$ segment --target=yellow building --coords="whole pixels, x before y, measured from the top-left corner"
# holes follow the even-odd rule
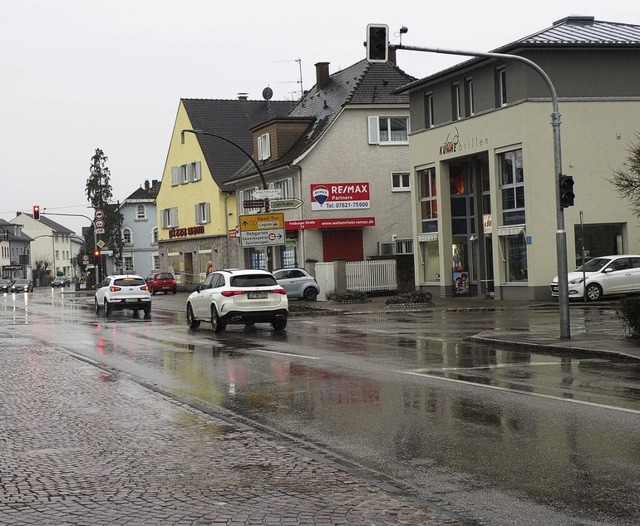
[[[156,205],[158,216],[158,239],[160,267],[174,272],[180,284],[188,286],[203,281],[208,261],[213,262],[213,268],[239,267],[240,244],[237,235],[237,222],[235,189],[227,183],[229,178],[248,161],[247,154],[252,152],[252,135],[251,128],[262,122],[285,115],[293,107],[289,101],[249,100],[242,96],[235,100],[181,99],[175,121]],[[205,133],[193,134],[182,130],[198,130]]]

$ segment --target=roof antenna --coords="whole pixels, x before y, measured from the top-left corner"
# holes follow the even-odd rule
[[[303,98],[304,94],[303,85],[303,81],[302,70],[301,59],[297,58],[299,59],[292,60],[288,60],[276,61],[274,62],[295,62],[298,64],[299,70],[299,80],[295,81],[284,81],[280,83],[295,83],[299,85],[299,88],[300,98]]]

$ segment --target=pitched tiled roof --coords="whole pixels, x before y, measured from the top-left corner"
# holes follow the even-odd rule
[[[572,15],[557,21],[550,27],[542,30],[493,50],[494,53],[506,53],[517,54],[520,50],[543,48],[547,49],[576,48],[607,48],[611,47],[624,48],[636,47],[640,46],[640,25],[635,25],[602,21],[597,20],[593,17]],[[441,77],[445,77],[455,71],[465,69],[475,64],[492,59],[482,58],[474,58],[436,73],[430,76],[408,84],[398,91],[402,93],[407,93],[423,84],[431,82]]]
[[[156,197],[159,191],[161,183],[160,181],[154,181],[152,185],[148,189],[142,186],[137,189],[125,199],[125,201],[136,200],[154,200]]]
[[[222,136],[241,146],[244,150],[251,154],[253,149],[253,137],[250,129],[256,125],[274,118],[286,115],[293,108],[294,102],[288,101],[244,100],[181,99],[193,128]],[[219,187],[224,187],[228,179],[240,168],[245,164],[247,158],[239,149],[224,141],[207,135],[196,135],[197,139],[206,161],[215,180]]]
[[[379,104],[383,105],[396,104],[409,104],[408,95],[400,95],[392,93],[398,88],[415,79],[391,63],[370,63],[364,59],[349,67],[330,75],[327,83],[322,87],[314,86],[296,105],[286,116],[292,118],[311,118],[311,124],[303,135],[286,154],[270,163],[265,164],[260,168],[265,171],[289,164],[311,148],[322,136],[346,106]],[[247,163],[232,179],[238,179],[255,173],[255,169],[251,163]]]
[[[53,231],[59,234],[68,234],[70,235],[75,233],[75,232],[52,220],[45,216],[42,212],[40,215],[39,221]],[[32,214],[25,213],[24,215],[33,218]]]

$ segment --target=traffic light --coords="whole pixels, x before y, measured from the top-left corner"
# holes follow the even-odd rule
[[[40,209],[39,205],[33,205],[32,209],[33,219],[35,220],[39,220],[40,218]]]
[[[573,190],[574,184],[573,176],[559,175],[559,188],[560,202],[561,208],[564,208],[575,205],[574,204],[575,195]]]
[[[369,24],[367,27],[367,40],[366,44],[367,50],[367,58],[368,62],[377,62],[384,63],[388,61],[388,49],[389,45],[388,40],[388,35],[389,31],[387,25],[377,24]]]
[[[100,259],[101,253],[100,248],[95,248],[93,251],[93,256],[94,262],[98,262]]]

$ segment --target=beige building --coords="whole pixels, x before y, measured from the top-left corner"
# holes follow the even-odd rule
[[[412,219],[415,243],[416,286],[442,296],[471,294],[504,298],[550,299],[550,282],[557,273],[556,236],[557,227],[554,146],[550,114],[553,110],[549,88],[531,67],[519,62],[486,58],[475,58],[410,84],[399,91],[410,95],[411,119],[410,147],[412,182]],[[500,48],[494,52],[520,55],[533,61],[547,73],[557,91],[561,116],[561,150],[563,173],[574,177],[575,205],[564,209],[569,271],[574,269],[585,257],[640,252],[636,218],[608,180],[615,169],[624,169],[630,143],[637,141],[640,124],[640,26],[596,21],[591,17],[568,17],[537,33]]]

